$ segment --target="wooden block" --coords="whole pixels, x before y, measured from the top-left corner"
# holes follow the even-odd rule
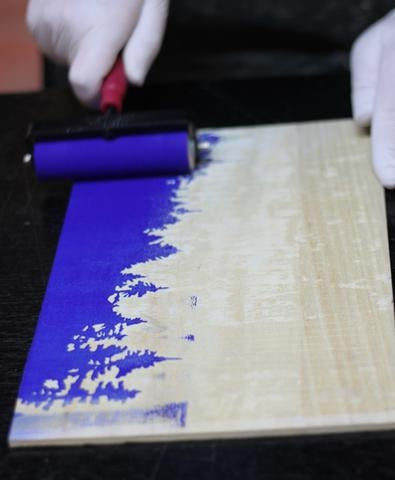
[[[106,275],[109,297],[103,299],[103,318],[84,318],[80,332],[59,324],[59,335],[63,338],[64,350],[52,361],[66,363],[70,368],[64,378],[46,378],[41,400],[33,402],[28,391],[30,371],[38,368],[39,351],[49,342],[47,327],[57,319],[42,319],[30,354],[10,436],[12,446],[23,445],[218,438],[394,428],[395,422],[395,340],[392,294],[383,190],[372,175],[369,159],[369,139],[358,132],[349,119],[290,125],[224,129],[206,132],[220,137],[211,154],[212,161],[190,178],[165,180],[172,185],[170,215],[164,213],[161,228],[154,227],[148,208],[146,222],[138,223],[127,216],[115,228],[108,226],[114,241],[133,229],[143,229],[148,240],[164,252],[148,259],[127,244],[131,259],[127,264],[110,244],[102,258],[124,273],[121,284]],[[152,180],[143,180],[150,205],[164,205],[163,193],[155,193]],[[156,361],[125,368],[125,360],[137,352],[136,358],[153,351]],[[96,218],[82,223],[80,236],[101,236]],[[84,295],[74,301],[89,302],[91,274],[84,277],[84,266],[80,266]],[[82,351],[88,364],[87,370],[71,371],[74,357]],[[118,321],[111,331],[107,327],[107,308]],[[96,364],[89,362],[99,350],[109,352]],[[73,395],[63,393],[78,383],[79,391]],[[130,182],[131,202],[137,184]],[[46,302],[54,302],[49,286]],[[91,187],[81,185],[74,196]]]

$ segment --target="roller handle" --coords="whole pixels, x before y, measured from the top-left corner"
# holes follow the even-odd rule
[[[110,109],[113,109],[119,113],[122,109],[123,102],[128,86],[128,82],[125,73],[123,63],[120,57],[119,57],[110,72],[104,79],[101,90],[101,95],[100,110],[104,113]]]

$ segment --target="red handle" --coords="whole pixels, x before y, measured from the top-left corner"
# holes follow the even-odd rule
[[[118,58],[112,69],[106,77],[103,82],[101,90],[101,97],[100,108],[103,113],[107,111],[110,108],[114,108],[117,112],[121,112],[124,98],[128,87],[128,83],[121,58]]]

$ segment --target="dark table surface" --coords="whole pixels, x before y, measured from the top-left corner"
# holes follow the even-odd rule
[[[0,408],[0,479],[94,479],[99,478],[176,479],[180,478],[309,479],[362,479],[395,478],[395,432],[344,434],[248,440],[116,445],[112,446],[25,449],[10,451],[6,440],[18,387],[48,278],[69,194],[69,185],[38,183],[21,161],[27,124],[33,120],[48,120],[82,116],[86,114],[67,90],[53,90],[37,94],[0,96]],[[134,110],[183,107],[199,127],[259,124],[346,117],[350,115],[349,80],[346,76],[285,79],[249,80],[225,82],[153,86],[130,92],[125,109]],[[391,194],[386,194],[390,227],[395,215]]]

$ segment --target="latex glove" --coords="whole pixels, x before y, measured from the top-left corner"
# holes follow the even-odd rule
[[[374,170],[378,178],[386,188],[395,188],[395,9],[386,16],[374,24],[357,38],[352,48],[351,55],[352,98],[353,114],[356,123],[361,126],[367,126],[371,124],[372,144],[372,158]]]
[[[165,28],[168,9],[168,0],[29,0],[27,12],[27,22],[30,30],[45,54],[55,61],[69,65],[69,80],[77,97],[84,103],[90,106],[97,106],[99,102],[99,93],[103,79],[111,69],[120,51],[124,46],[123,57],[126,75],[132,84],[142,85],[148,71],[160,48]]]

